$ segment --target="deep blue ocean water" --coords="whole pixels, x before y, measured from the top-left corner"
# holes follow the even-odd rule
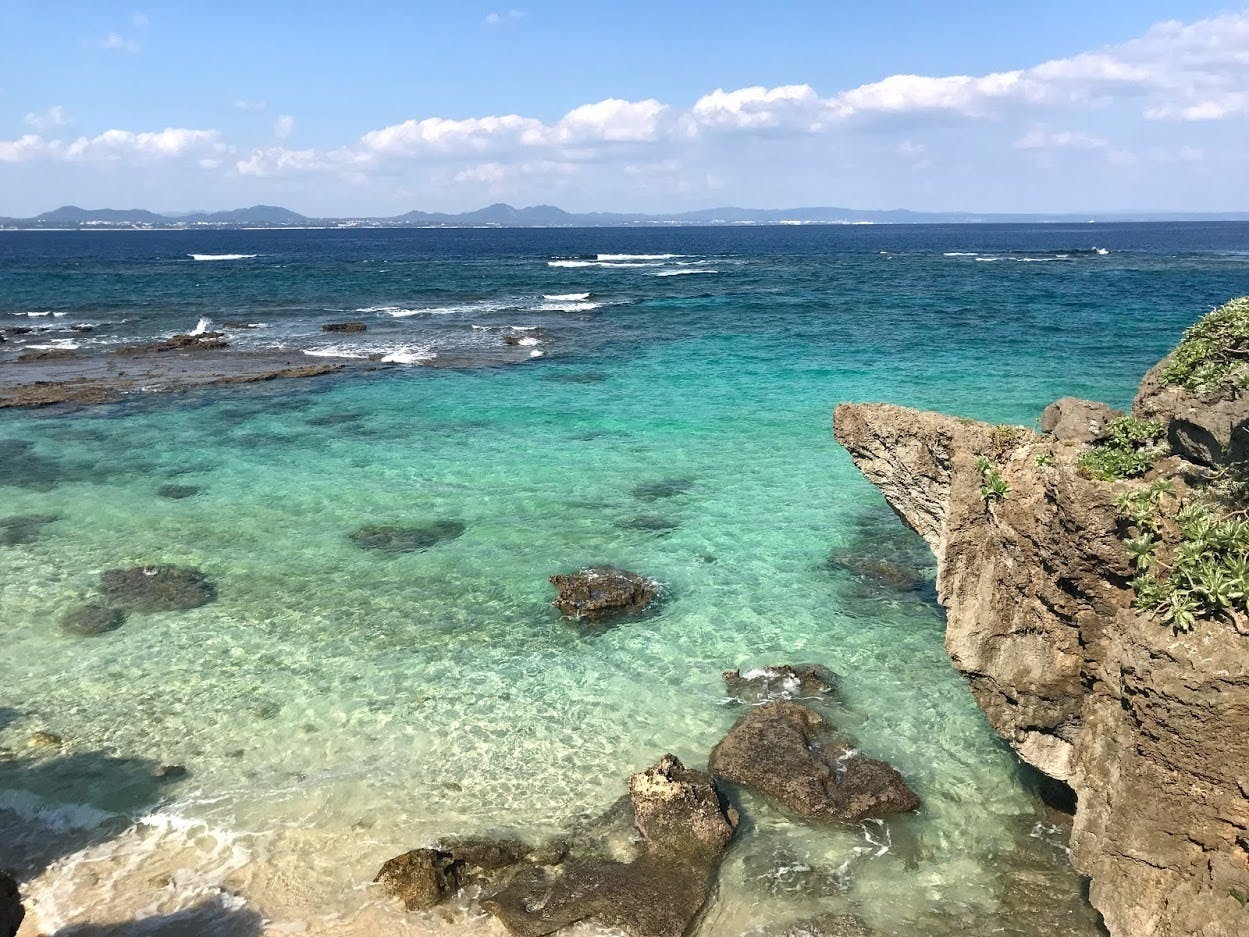
[[[0,862],[26,870],[45,927],[238,899],[266,914],[280,933],[495,933],[469,906],[447,919],[403,915],[365,886],[384,858],[450,833],[550,833],[610,805],[631,773],[671,750],[696,767],[741,712],[725,701],[721,670],[810,659],[843,675],[837,720],[868,753],[893,761],[925,802],[920,814],[878,826],[809,829],[747,796],[748,818],[699,935],[736,935],[825,911],[858,913],[884,935],[954,934],[1006,918],[1019,934],[1097,932],[1032,782],[990,730],[945,655],[929,560],[831,438],[830,412],[839,400],[881,400],[1030,426],[1048,401],[1070,393],[1126,406],[1141,375],[1203,311],[1249,290],[1249,224],[1092,225],[162,232],[0,232],[0,324],[42,328],[13,341],[107,354],[110,346],[234,319],[261,327],[228,332],[233,346],[420,361],[473,353],[513,334],[540,355],[508,368],[440,369],[411,364],[373,373],[136,399],[103,408],[0,413],[0,515],[55,515],[32,542],[0,546],[0,746]],[[198,566],[217,584],[218,601],[190,612],[133,616],[117,631],[84,640],[58,628],[64,608],[90,595],[101,569],[156,561]],[[550,609],[550,574],[609,561],[665,582],[660,613],[598,634],[581,634]],[[464,534],[422,552],[388,556],[361,550],[348,535],[363,524],[420,524],[462,521]],[[1023,885],[1040,877],[1064,926],[1013,917]],[[870,570],[884,559],[930,584],[884,582]],[[321,323],[365,320],[365,334],[323,335]],[[185,779],[153,784],[156,765],[185,765]],[[181,501],[157,496],[168,483],[200,489]],[[36,731],[55,732],[61,747],[26,747]],[[635,488],[674,481],[666,498]],[[255,256],[198,262],[190,254]]]

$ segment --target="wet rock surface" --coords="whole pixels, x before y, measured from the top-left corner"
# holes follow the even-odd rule
[[[747,937],[872,937],[872,933],[861,919],[851,914],[826,914],[781,925],[759,929],[750,933]]]
[[[414,552],[427,549],[447,540],[458,538],[467,528],[461,521],[445,520],[419,526],[370,525],[359,528],[349,536],[359,548],[387,553],[399,553]]]
[[[48,514],[31,514],[29,515],[17,515],[0,518],[0,545],[18,545],[34,543],[43,535],[44,528],[60,519],[60,515]]]
[[[629,804],[633,814],[637,836],[634,855],[625,861],[590,849],[572,855],[556,868],[531,867],[521,870],[507,885],[482,901],[482,906],[496,917],[513,933],[525,937],[540,937],[581,921],[621,929],[637,937],[682,937],[711,894],[720,860],[739,823],[736,811],[726,806],[709,775],[686,769],[675,756],[667,755],[653,766],[631,777]]]
[[[708,768],[714,776],[760,791],[801,819],[855,821],[918,809],[919,801],[896,770],[885,762],[863,756],[818,713],[798,703],[781,699],[753,708],[712,751]]]
[[[215,586],[198,569],[165,564],[150,566],[138,566],[126,569],[105,570],[100,577],[101,592],[111,604],[135,613],[151,613],[194,609],[216,600]]]
[[[646,609],[658,595],[659,587],[656,581],[613,566],[597,566],[582,569],[576,572],[552,576],[549,581],[556,587],[557,596],[553,604],[563,614],[573,618],[602,619]]]
[[[1058,440],[1086,444],[1095,443],[1107,438],[1107,426],[1114,419],[1123,415],[1122,411],[1114,410],[1104,403],[1072,397],[1063,397],[1047,406],[1043,412],[1040,421],[1041,430]]]
[[[346,322],[326,323],[321,325],[322,332],[333,333],[357,333],[367,331],[367,326],[364,322],[356,321],[350,321]]]
[[[61,628],[68,633],[81,636],[94,636],[118,629],[125,621],[125,613],[121,608],[100,604],[89,603],[74,607],[65,612],[60,621]]]
[[[754,704],[776,699],[826,698],[836,695],[838,687],[838,677],[826,667],[816,664],[797,664],[793,665],[772,665],[743,670],[724,671],[722,675],[729,696],[740,702]]]
[[[426,910],[435,906],[461,888],[461,870],[463,863],[448,852],[438,849],[422,848],[410,851],[387,861],[373,880],[387,893],[401,899],[409,911]]]
[[[207,331],[197,334],[175,334],[166,339],[135,345],[121,346],[113,350],[115,355],[135,355],[152,354],[176,351],[189,352],[217,350],[229,347],[223,332]]]

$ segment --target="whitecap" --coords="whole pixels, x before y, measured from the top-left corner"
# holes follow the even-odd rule
[[[1101,255],[1104,256],[1109,254],[1111,252],[1105,248],[1095,248],[1094,251],[1097,255]]]
[[[719,270],[706,268],[690,269],[666,269],[655,272],[653,276],[666,277],[671,276],[701,274],[717,274]]]
[[[588,300],[591,294],[590,292],[583,292],[581,293],[551,294],[543,294],[542,299],[550,301],[581,301]]]
[[[681,254],[668,253],[646,254],[630,254],[626,253],[612,254],[611,253],[605,254],[601,253],[596,255],[597,261],[622,261],[645,260],[666,260],[686,256]]]
[[[196,326],[189,334],[195,336],[204,334],[212,328],[212,320],[206,317],[200,317]]]
[[[534,358],[541,357],[545,354],[542,350],[535,349],[530,352],[530,358]]]
[[[977,256],[976,252],[950,251],[952,252],[944,252],[943,256],[949,257],[972,256]]]
[[[304,349],[302,353],[307,356],[357,359],[367,359],[369,354],[354,346],[330,345]]]
[[[23,347],[35,350],[75,350],[81,347],[79,343],[72,339],[54,339],[47,343],[35,344],[29,344]]]
[[[611,268],[630,268],[663,266],[662,262],[656,261],[642,261],[612,262],[597,260],[553,260],[547,262],[548,267],[559,268],[581,268],[588,267]]]
[[[381,361],[386,363],[415,364],[435,359],[436,354],[426,347],[409,346],[390,352],[382,357]]]
[[[46,317],[50,316],[59,318],[67,316],[67,312],[41,311],[29,311],[12,313],[11,315],[22,317]]]
[[[235,260],[252,259],[258,256],[257,254],[202,254],[192,253],[188,255],[195,261],[226,261]]]
[[[569,302],[567,303],[545,303],[538,306],[536,311],[547,312],[587,312],[601,307],[603,303],[589,302]]]
[[[518,344],[522,346],[531,346],[540,344],[540,340],[533,337],[526,337],[519,339]]]

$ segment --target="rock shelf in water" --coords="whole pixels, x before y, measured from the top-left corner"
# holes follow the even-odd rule
[[[646,609],[659,594],[659,586],[656,581],[613,566],[597,566],[582,569],[576,572],[552,576],[549,581],[557,588],[557,596],[553,604],[564,615],[579,619],[601,619]]]

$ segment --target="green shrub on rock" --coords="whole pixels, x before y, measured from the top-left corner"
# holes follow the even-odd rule
[[[1186,331],[1161,376],[1163,385],[1179,385],[1198,394],[1206,394],[1225,382],[1232,381],[1244,388],[1249,380],[1249,296],[1231,300],[1206,315]]]
[[[1092,478],[1110,481],[1140,476],[1149,470],[1163,453],[1161,440],[1164,430],[1162,422],[1141,420],[1128,415],[1109,422],[1108,427],[1109,437],[1107,441],[1086,451],[1077,460],[1077,467]]]

